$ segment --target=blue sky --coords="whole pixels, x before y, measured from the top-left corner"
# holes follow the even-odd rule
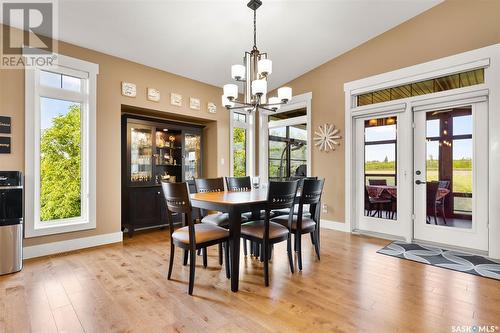
[[[78,103],[68,101],[53,99],[42,97],[41,100],[41,129],[42,131],[52,126],[52,121],[56,116],[63,115],[67,114],[71,105],[77,104]]]

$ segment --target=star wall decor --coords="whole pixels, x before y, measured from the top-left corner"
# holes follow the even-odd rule
[[[331,150],[335,150],[335,146],[340,145],[341,136],[339,135],[340,131],[338,128],[335,128],[335,125],[326,123],[326,124],[318,126],[318,131],[314,132],[315,136],[314,137],[314,144],[320,149],[318,150],[328,152]]]

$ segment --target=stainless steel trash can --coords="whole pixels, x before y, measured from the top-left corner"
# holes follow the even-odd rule
[[[22,270],[23,214],[23,180],[21,172],[9,171],[0,171],[0,275],[16,272]]]

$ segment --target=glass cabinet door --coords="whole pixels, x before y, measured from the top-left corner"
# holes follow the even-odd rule
[[[201,134],[185,133],[185,154],[184,158],[185,162],[184,175],[186,181],[201,177]]]
[[[135,184],[148,183],[153,181],[153,162],[152,158],[153,154],[153,132],[152,128],[138,126],[134,124],[129,124],[130,142],[130,183]]]

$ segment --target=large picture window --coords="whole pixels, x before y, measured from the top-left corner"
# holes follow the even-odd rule
[[[26,233],[26,237],[31,237],[94,228],[95,224],[95,109],[97,65],[60,55],[58,67],[26,69]]]

